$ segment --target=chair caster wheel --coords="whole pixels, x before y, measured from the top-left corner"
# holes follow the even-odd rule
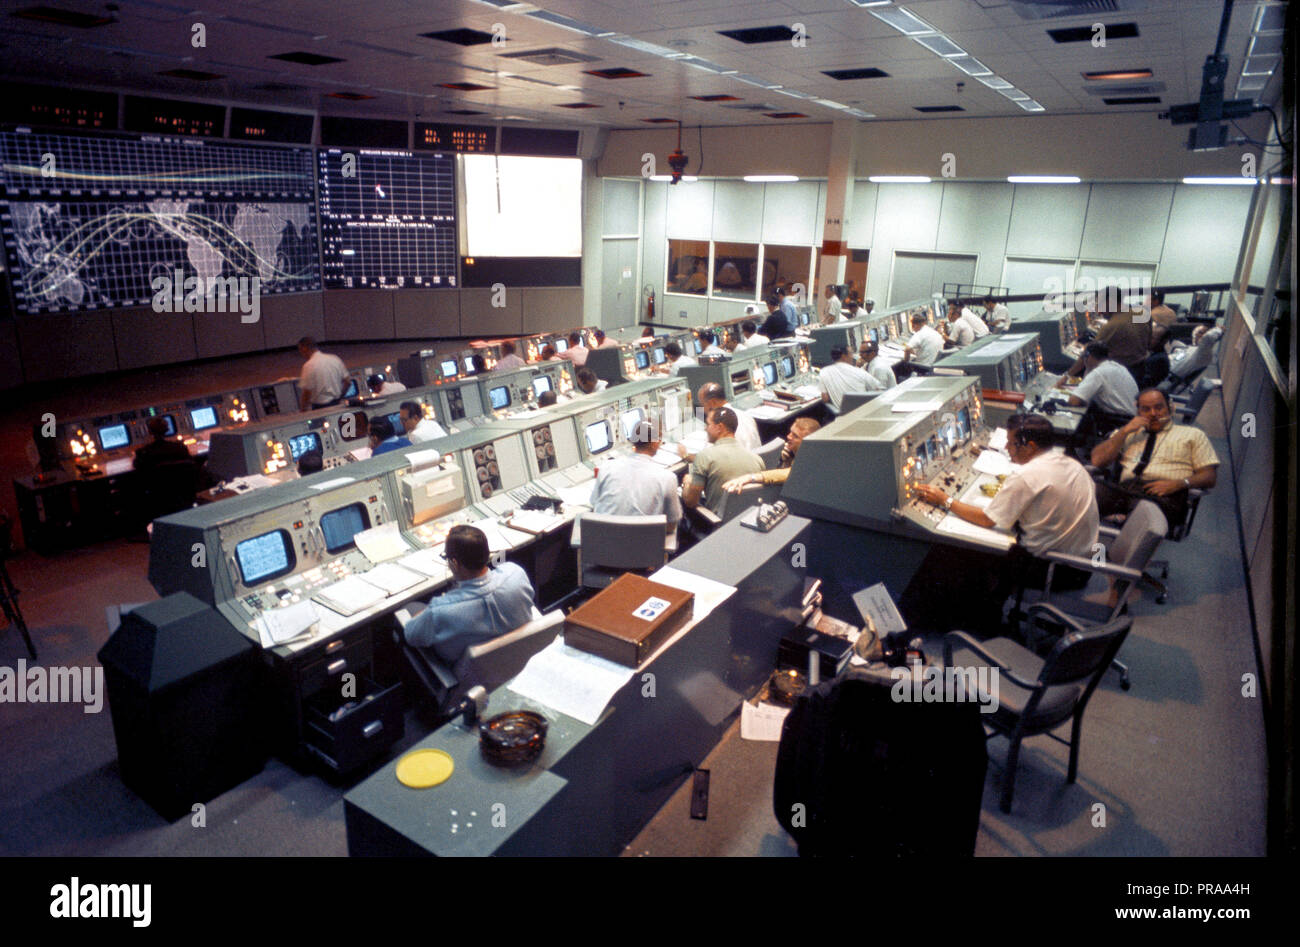
[[[1131,682],[1127,679],[1122,679],[1120,683],[1121,689],[1126,692],[1130,690],[1131,686]]]
[[[1168,594],[1161,594],[1156,597],[1156,603],[1163,605],[1167,604],[1168,600]]]

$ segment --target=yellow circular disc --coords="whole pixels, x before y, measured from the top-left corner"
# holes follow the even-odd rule
[[[421,749],[409,753],[398,761],[396,768],[396,777],[403,785],[413,788],[429,788],[443,783],[452,775],[454,768],[454,761],[445,751],[434,749]]]

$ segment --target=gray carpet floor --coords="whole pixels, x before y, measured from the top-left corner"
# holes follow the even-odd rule
[[[1203,502],[1192,536],[1160,550],[1171,563],[1170,602],[1159,606],[1148,595],[1131,607],[1136,620],[1121,656],[1131,667],[1134,689],[1124,693],[1110,674],[1091,702],[1084,726],[1079,782],[1065,785],[1066,748],[1044,737],[1030,740],[1021,755],[1013,814],[1003,815],[997,805],[1005,740],[992,740],[977,849],[978,855],[1264,855],[1266,749],[1261,700],[1242,696],[1242,675],[1256,672],[1230,483],[1223,482]],[[141,856],[345,855],[342,785],[274,760],[257,776],[207,804],[203,817],[168,824],[121,783],[109,710],[89,715],[77,704],[0,704],[0,855]],[[24,552],[8,563],[44,666],[91,666],[108,635],[106,607],[156,598],[146,579],[147,545],[110,542],[48,558]],[[735,725],[703,765],[713,772],[708,820],[689,819],[687,782],[626,848],[627,856],[790,856],[795,849],[772,815],[771,790],[776,744],[742,741]],[[292,371],[297,361],[270,354],[221,365],[221,380],[175,371],[132,382],[131,391],[176,384],[196,393],[265,377],[271,364]],[[13,441],[31,405],[0,417],[6,447],[0,463],[10,477],[19,466]],[[1221,410],[1213,397],[1200,419],[1226,463]],[[13,666],[25,651],[13,630],[0,633],[0,664]],[[122,394],[89,387],[80,397],[81,414]],[[424,734],[412,714],[398,753]]]

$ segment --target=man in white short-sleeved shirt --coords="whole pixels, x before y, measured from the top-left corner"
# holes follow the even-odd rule
[[[912,314],[910,321],[913,333],[905,345],[904,361],[923,366],[932,366],[943,350],[943,338],[934,328],[929,325],[927,317],[922,313]]]
[[[304,411],[331,406],[339,403],[346,388],[349,375],[346,367],[340,358],[320,351],[313,337],[305,336],[298,343],[299,353],[305,360],[299,381],[300,410]]]
[[[884,389],[881,383],[867,371],[854,365],[848,348],[836,346],[831,351],[831,363],[819,370],[818,379],[823,399],[837,415],[841,412],[843,395],[850,392],[859,392]]]

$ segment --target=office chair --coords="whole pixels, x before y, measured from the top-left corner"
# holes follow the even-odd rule
[[[578,550],[578,571],[582,588],[605,588],[625,572],[635,571],[647,574],[663,567],[670,553],[676,551],[676,534],[667,532],[667,520],[664,515],[644,516],[625,516],[584,513],[574,523],[571,545]]]
[[[1155,582],[1145,572],[1156,550],[1169,529],[1166,518],[1157,505],[1145,499],[1138,502],[1120,529],[1102,525],[1098,532],[1105,550],[1104,556],[1092,557],[1049,551],[1042,556],[1049,564],[1043,594],[1035,604],[1052,604],[1052,583],[1056,564],[1066,565],[1114,580],[1114,603],[1106,605],[1090,602],[1083,598],[1086,588],[1066,597],[1058,597],[1055,603],[1060,610],[1078,619],[1100,623],[1115,622],[1126,609],[1127,601],[1135,587],[1144,580]],[[1120,674],[1121,687],[1127,691],[1131,685],[1128,666],[1115,659],[1112,664]],[[1025,590],[1022,586],[1016,594],[1015,627],[1019,629],[1020,608]],[[1030,648],[1038,644],[1031,625]]]
[[[838,416],[842,416],[870,402],[875,398],[884,393],[883,390],[869,390],[861,392],[848,392],[843,395]]]
[[[1208,491],[1198,488],[1188,488],[1186,512],[1181,521],[1169,522],[1165,538],[1175,542],[1181,542],[1190,532],[1202,499]],[[1169,574],[1169,562],[1163,559],[1153,559],[1144,566],[1148,571],[1143,574],[1143,581],[1156,591],[1156,603],[1164,605],[1168,600],[1167,582]],[[1085,464],[1094,481],[1118,482],[1120,466],[1117,461],[1104,471]],[[1156,579],[1152,573],[1159,569],[1161,579]],[[1103,521],[1103,529],[1111,528]]]
[[[773,502],[780,497],[784,484],[765,484],[755,489],[748,489],[738,494],[725,492],[722,499],[720,509],[716,512],[703,505],[687,511],[687,516],[693,528],[702,535],[707,535],[761,502]]]
[[[1158,387],[1168,395],[1181,394],[1213,363],[1216,347],[1223,334],[1223,329],[1215,328],[1206,332],[1194,348],[1182,350],[1182,357],[1178,358],[1170,355],[1170,371],[1168,377]]]
[[[505,683],[519,673],[530,658],[550,644],[558,633],[564,619],[564,612],[558,609],[544,615],[534,606],[531,621],[497,638],[468,647],[453,666],[406,642],[403,629],[412,616],[404,608],[395,614],[399,625],[393,632],[394,638],[414,676],[433,703],[440,719],[451,713],[473,686],[482,686],[489,692]]]
[[[776,469],[780,464],[780,456],[785,443],[784,438],[775,438],[763,444],[758,451],[757,454],[764,463],[765,469]]]
[[[18,591],[9,576],[5,562],[12,553],[12,522],[7,513],[0,511],[0,612],[6,620],[6,625],[12,624],[22,636],[31,659],[36,661],[37,653],[18,603]]]
[[[995,638],[981,643],[962,631],[949,632],[944,639],[944,667],[966,669],[993,668],[998,674],[997,710],[986,716],[985,723],[993,730],[987,736],[1004,735],[1010,740],[999,806],[1004,813],[1010,813],[1021,742],[1026,737],[1044,734],[1070,747],[1066,784],[1076,782],[1082,719],[1088,703],[1106,670],[1111,666],[1131,627],[1131,617],[1116,618],[1100,625],[1089,625],[1049,605],[1039,603],[1030,607],[1031,623],[1043,618],[1067,629],[1044,659],[1010,638]],[[1071,733],[1068,742],[1051,732],[1070,719]]]
[[[194,505],[196,495],[201,486],[202,470],[201,463],[193,461],[178,461],[158,465],[138,472],[140,485],[139,514],[144,525],[158,518],[187,509]]]
[[[1095,402],[1089,404],[1081,418],[1072,440],[1072,446],[1076,456],[1080,458],[1081,462],[1087,465],[1093,448],[1132,419],[1133,413],[1122,414],[1109,412],[1101,408]]]

